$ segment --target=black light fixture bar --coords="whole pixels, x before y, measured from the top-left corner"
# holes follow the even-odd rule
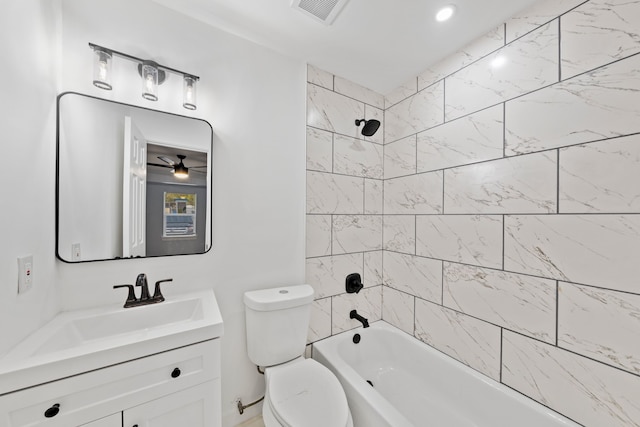
[[[149,61],[131,55],[98,45],[89,42],[89,47],[95,50],[96,48],[102,50],[107,51],[114,55],[125,58],[138,63],[142,64]],[[193,74],[184,72],[170,67],[165,66],[160,64],[154,63],[156,68],[165,70],[171,72],[175,74],[179,74],[185,76],[191,77],[197,81],[201,78]]]

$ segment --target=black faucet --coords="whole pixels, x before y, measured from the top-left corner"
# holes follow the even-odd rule
[[[368,320],[362,316],[358,314],[356,310],[351,310],[349,315],[350,319],[355,319],[361,322],[363,326],[363,328],[368,328],[369,326]]]
[[[125,303],[124,308],[134,307],[139,306],[157,303],[164,301],[165,299],[161,293],[160,284],[164,282],[169,282],[174,279],[166,279],[155,282],[154,296],[150,296],[148,286],[146,274],[142,273],[137,276],[135,286],[141,288],[141,292],[140,299],[136,298],[134,286],[129,284],[121,285],[114,285],[113,288],[128,288],[128,295]]]

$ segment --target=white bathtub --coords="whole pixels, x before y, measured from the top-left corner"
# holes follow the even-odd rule
[[[367,329],[359,328],[313,343],[313,357],[336,374],[346,392],[355,427],[579,427],[579,425],[509,388],[485,376],[423,343],[387,323],[381,321],[373,324]],[[362,337],[357,345],[352,340],[356,333]]]

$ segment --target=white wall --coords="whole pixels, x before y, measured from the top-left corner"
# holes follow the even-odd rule
[[[53,315],[58,309],[59,288],[55,282],[54,242],[55,238],[54,208],[55,202],[55,64],[54,60],[56,11],[53,2],[12,0],[3,2],[0,17],[0,50],[2,54],[2,72],[0,80],[0,133],[2,141],[3,165],[0,169],[0,177],[5,186],[0,217],[3,225],[0,249],[0,354],[5,351]],[[33,254],[35,290],[26,294],[17,296],[17,257]]]
[[[29,91],[24,111],[17,109],[13,100],[26,95],[15,89],[15,81],[9,82],[0,104],[5,117],[12,117],[12,126],[6,134],[6,152],[16,155],[14,174],[20,165],[27,167],[15,191],[22,205],[34,213],[8,212],[10,245],[2,245],[2,294],[0,298],[1,350],[9,347],[55,313],[57,297],[63,310],[121,302],[125,296],[111,288],[113,284],[132,282],[137,274],[145,271],[151,281],[171,277],[175,280],[166,290],[166,296],[198,289],[214,289],[226,324],[223,342],[223,425],[230,426],[259,412],[259,406],[238,417],[234,399],[253,400],[263,393],[263,380],[246,357],[242,295],[245,290],[304,282],[305,126],[305,65],[165,9],[147,0],[115,0],[108,3],[82,0],[62,0],[60,60],[62,74],[57,92],[74,91],[188,116],[188,112],[181,107],[181,83],[173,77],[160,88],[159,101],[154,103],[141,99],[139,78],[128,61],[114,60],[114,90],[108,93],[91,86],[92,56],[88,41],[137,56],[152,58],[160,63],[199,75],[198,109],[192,116],[208,120],[214,127],[213,176],[213,250],[203,255],[65,265],[54,259],[55,91],[51,86],[26,86]],[[10,50],[5,69],[34,63],[47,73],[56,63],[39,46],[54,38],[54,15],[46,1],[21,2],[13,0],[3,5],[12,26],[2,26],[2,45]],[[36,282],[31,293],[22,298],[15,297],[16,255],[32,251],[36,257]],[[28,227],[25,239],[19,240],[20,227]],[[25,70],[16,69],[12,75],[29,75]],[[46,12],[47,21],[39,22],[37,17]],[[23,326],[7,331],[8,324]]]

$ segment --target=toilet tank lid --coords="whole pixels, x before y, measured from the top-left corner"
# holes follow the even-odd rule
[[[244,300],[245,306],[257,311],[266,311],[286,309],[308,304],[313,301],[314,291],[312,287],[307,284],[293,286],[272,288],[261,290],[249,291],[244,293]]]

